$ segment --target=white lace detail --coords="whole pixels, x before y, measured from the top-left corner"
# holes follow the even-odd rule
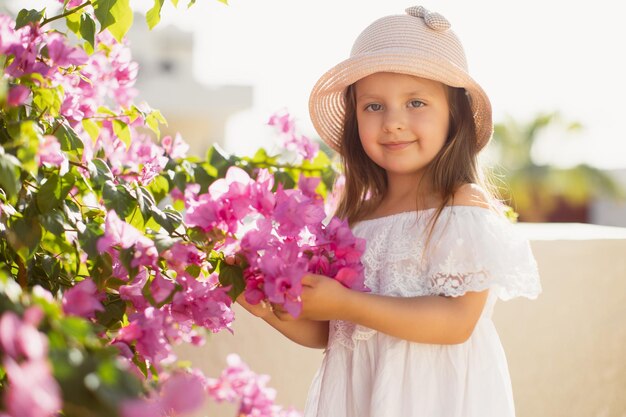
[[[490,211],[479,207],[456,206],[444,209],[432,235],[427,256],[423,259],[429,216],[417,216],[415,212],[395,215],[360,223],[354,227],[354,234],[367,240],[367,246],[362,258],[365,269],[365,281],[372,293],[403,297],[430,295],[460,296],[470,291],[494,290],[498,297],[505,300],[518,296],[534,298],[541,292],[536,263],[533,257],[527,240],[520,237],[509,222]],[[353,350],[356,341],[370,339],[377,331],[350,322],[342,321],[332,321],[330,327],[329,348],[336,343]]]

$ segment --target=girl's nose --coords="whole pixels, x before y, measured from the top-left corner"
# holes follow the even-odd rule
[[[390,110],[392,109],[386,111],[384,120],[383,129],[387,132],[393,132],[404,129],[406,122],[403,112],[399,110]]]

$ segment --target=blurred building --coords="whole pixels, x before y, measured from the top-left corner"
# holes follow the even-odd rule
[[[602,225],[626,227],[626,202],[608,198],[598,198],[591,203],[590,208],[590,223]],[[626,191],[626,169],[607,171],[621,186]]]
[[[135,22],[127,36],[130,42],[133,58],[139,65],[139,73],[136,87],[139,91],[139,96],[136,102],[146,101],[151,107],[160,110],[169,125],[161,128],[162,135],[166,134],[175,135],[178,131],[189,144],[191,154],[203,156],[212,143],[221,142],[224,137],[224,129],[227,120],[231,115],[251,107],[253,98],[253,87],[239,85],[207,86],[196,81],[192,75],[193,53],[193,34],[182,31],[174,26],[158,27],[149,32],[143,15],[136,15]]]

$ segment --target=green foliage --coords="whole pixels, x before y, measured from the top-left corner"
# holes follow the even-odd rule
[[[200,230],[185,225],[184,203],[174,197],[191,184],[198,184],[202,194],[232,166],[240,167],[253,176],[259,168],[267,168],[284,188],[295,188],[301,175],[318,176],[324,179],[317,190],[324,194],[331,188],[336,174],[327,155],[322,153],[312,162],[288,164],[260,149],[253,158],[240,158],[213,146],[203,158],[164,158],[165,166],[143,177],[147,164],[121,163],[99,144],[102,137],[113,136],[131,148],[138,135],[135,126],[143,122],[144,131],[158,141],[166,121],[158,110],[142,110],[135,106],[112,108],[102,105],[94,116],[78,122],[63,114],[62,105],[67,98],[63,86],[35,72],[17,77],[6,75],[0,81],[0,312],[13,311],[21,316],[28,307],[37,306],[45,313],[38,330],[47,335],[53,374],[63,393],[63,416],[76,417],[83,415],[117,417],[119,404],[126,399],[137,398],[149,390],[149,383],[138,379],[121,364],[118,350],[107,346],[122,327],[128,324],[130,302],[121,298],[119,288],[133,282],[140,270],[132,264],[137,255],[135,247],[119,248],[119,260],[98,249],[98,243],[104,234],[106,214],[111,211],[154,244],[159,256],[140,291],[155,308],[169,303],[181,288],[174,278],[176,273],[168,270],[163,253],[177,243],[193,244],[209,259],[210,272],[197,265],[188,266],[186,272],[199,279],[205,279],[208,273],[217,272],[222,285],[230,286],[228,295],[234,300],[244,289],[242,266],[226,264],[214,248],[227,237],[225,232]],[[96,34],[106,29],[120,42],[133,23],[129,0],[87,0],[73,9],[67,9],[67,2],[59,16],[45,17],[45,11],[24,10],[18,15],[17,28],[37,22],[46,30],[49,22],[64,22],[88,53],[105,50],[108,46],[96,43]],[[67,315],[61,305],[62,295],[84,279],[92,279],[103,298],[104,311],[97,312],[94,320],[88,320]],[[17,84],[30,88],[29,102],[13,107],[7,105],[7,92]],[[64,163],[43,162],[41,148],[46,142],[60,147]],[[133,361],[145,375],[158,378],[158,371],[141,359],[134,346],[130,346]],[[153,290],[156,273],[175,284],[165,297]],[[79,77],[85,82],[91,82],[79,67],[55,68],[55,75]],[[156,0],[147,17],[150,28],[158,23],[164,0]],[[129,272],[127,280],[115,275],[120,265]],[[0,364],[0,390],[6,386],[6,376]],[[13,57],[1,57],[0,63],[5,69]],[[50,58],[43,47],[42,62]]]
[[[161,10],[164,4],[164,0],[155,0],[154,5],[146,14],[146,20],[150,30],[154,28],[160,21],[161,15]]]
[[[569,135],[580,131],[582,127],[581,123],[564,121],[557,112],[538,115],[529,121],[522,123],[511,118],[494,125],[494,148],[497,152],[498,165],[493,171],[508,187],[502,191],[503,196],[520,214],[524,221],[546,221],[550,213],[556,206],[560,198],[575,206],[584,204],[592,198],[602,195],[620,199],[626,197],[624,190],[608,175],[602,171],[584,164],[580,164],[571,168],[562,168],[547,164],[537,164],[532,156],[532,150],[539,139],[548,127],[558,127],[565,134]]]
[[[43,17],[45,12],[45,8],[39,11],[33,9],[29,10],[24,9],[20,10],[16,19],[16,23],[15,28],[16,30],[29,24],[30,23],[36,23],[41,21]]]

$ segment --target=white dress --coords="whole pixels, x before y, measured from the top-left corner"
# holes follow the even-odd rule
[[[374,293],[402,297],[432,295],[460,296],[467,291],[490,290],[483,312],[470,338],[462,344],[450,345],[423,344],[402,340],[350,322],[331,321],[329,340],[322,364],[312,383],[304,413],[304,417],[513,417],[515,413],[510,378],[505,354],[492,320],[493,309],[497,298],[507,300],[517,296],[536,298],[541,291],[536,263],[527,240],[520,236],[508,220],[488,209],[470,206],[450,206],[443,209],[423,257],[430,217],[435,213],[434,209],[402,213],[357,223],[353,228],[354,234],[367,240],[366,250],[362,258],[365,268],[366,284]]]

